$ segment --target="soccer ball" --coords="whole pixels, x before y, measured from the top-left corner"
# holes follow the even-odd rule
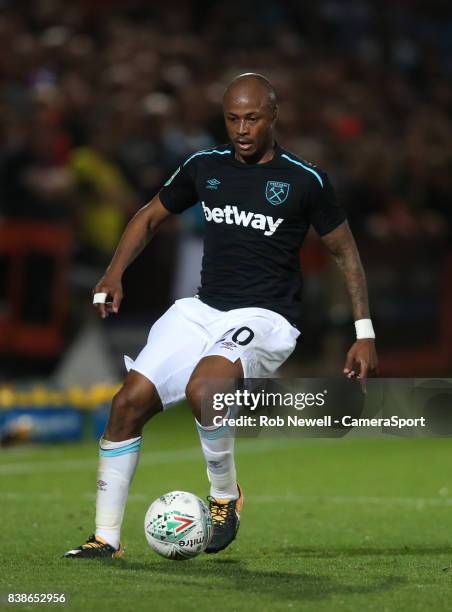
[[[204,551],[210,540],[212,533],[212,525],[210,513],[205,503],[199,498],[191,493],[179,491],[174,491],[161,496],[155,500],[146,512],[144,525],[146,539],[151,548],[160,555],[170,559],[179,560],[192,558]]]

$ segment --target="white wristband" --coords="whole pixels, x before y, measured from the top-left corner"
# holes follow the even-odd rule
[[[371,319],[362,319],[355,321],[356,337],[358,339],[375,339],[375,334],[372,323]]]
[[[105,292],[98,292],[100,293],[95,293],[93,297],[93,304],[105,304],[106,300],[108,294]]]

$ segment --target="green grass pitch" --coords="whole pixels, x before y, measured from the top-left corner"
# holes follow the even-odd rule
[[[93,530],[94,494],[97,453],[96,443],[10,449],[0,453],[0,502],[1,506],[0,593],[14,592],[65,592],[69,603],[51,607],[75,610],[184,610],[261,611],[296,610],[335,611],[348,610],[450,610],[452,598],[452,447],[450,439],[399,439],[395,438],[322,440],[243,439],[237,441],[237,464],[246,499],[238,539],[225,551],[215,556],[202,555],[194,560],[179,562],[164,560],[147,548],[142,525],[147,507],[159,494],[176,489],[189,490],[203,497],[207,494],[205,470],[194,426],[185,407],[161,415],[146,427],[141,463],[131,490],[122,534],[127,556],[117,561],[74,561],[60,557],[66,550],[80,544]],[[5,607],[18,610],[27,607],[16,604]],[[28,609],[45,607],[28,603]]]

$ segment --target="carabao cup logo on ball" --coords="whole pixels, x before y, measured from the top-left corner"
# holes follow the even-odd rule
[[[285,202],[288,196],[290,188],[290,184],[284,182],[272,181],[267,181],[265,195],[267,200],[269,204],[276,206],[281,204]]]
[[[152,530],[154,537],[169,542],[177,542],[189,533],[195,526],[195,522],[194,518],[177,511],[169,511],[152,518],[150,529]]]
[[[178,491],[174,491],[160,497],[151,504],[145,516],[145,533],[148,543],[153,550],[164,557],[177,560],[193,558],[205,550],[212,533],[212,524],[209,510],[202,500],[190,493]]]

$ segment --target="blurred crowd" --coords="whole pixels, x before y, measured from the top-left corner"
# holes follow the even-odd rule
[[[0,38],[4,50],[0,57],[0,216],[68,221],[77,233],[78,257],[90,263],[106,262],[127,220],[139,206],[151,198],[180,161],[194,151],[225,140],[221,111],[222,92],[230,77],[244,71],[260,71],[273,81],[281,99],[278,138],[283,146],[328,170],[347,209],[355,232],[385,237],[449,236],[451,226],[452,170],[452,10],[447,1],[411,1],[331,0],[243,1],[239,4],[217,1],[79,0],[71,3],[60,0],[0,0]]]

